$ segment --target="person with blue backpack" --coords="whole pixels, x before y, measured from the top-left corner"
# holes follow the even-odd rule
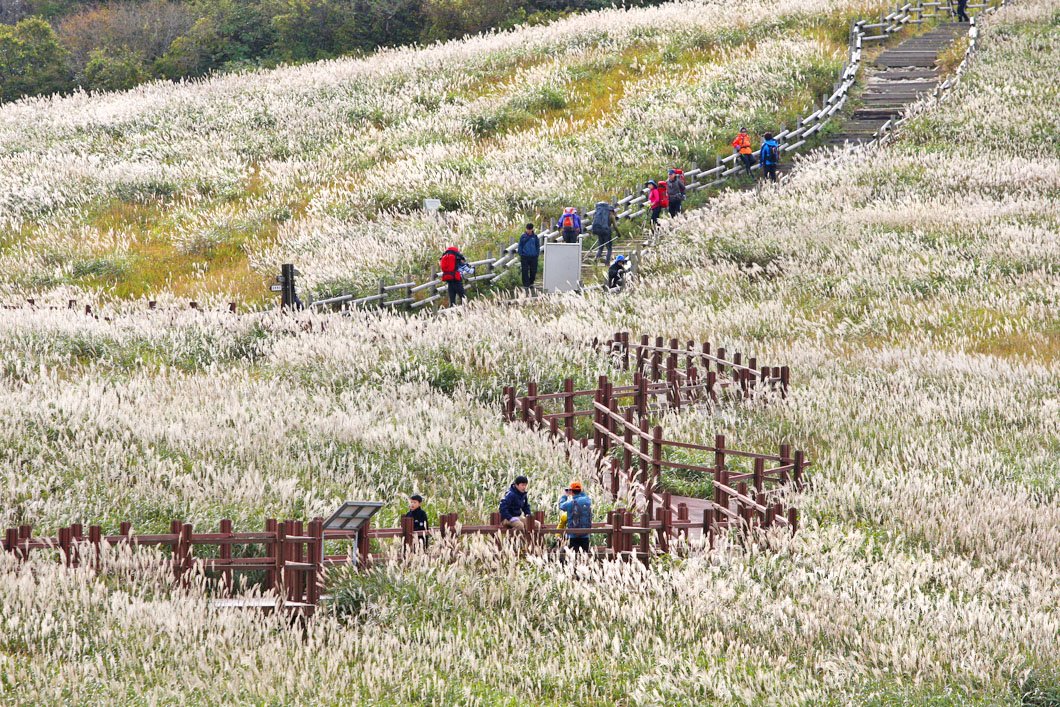
[[[567,514],[567,530],[592,528],[592,503],[590,498],[584,491],[581,482],[573,481],[566,491],[565,499],[559,503],[559,510]],[[573,534],[568,531],[567,535],[570,549],[574,551],[586,552],[590,551],[590,536],[586,534]]]
[[[769,178],[773,182],[777,182],[777,166],[779,162],[780,152],[780,148],[778,143],[774,138],[772,133],[767,132],[764,136],[764,141],[760,151],[760,161],[764,176]]]
[[[527,223],[525,230],[520,236],[518,246],[518,253],[520,258],[522,286],[528,290],[532,290],[537,274],[540,251],[540,237],[535,232],[533,223]]]

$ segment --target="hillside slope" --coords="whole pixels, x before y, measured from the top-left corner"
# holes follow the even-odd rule
[[[650,176],[660,177],[671,164],[708,160],[742,123],[763,132],[802,112],[833,83],[850,19],[865,7],[849,0],[786,0],[781,6],[754,4],[734,14],[726,3],[695,0],[650,9],[600,11],[537,27],[422,48],[384,51],[363,60],[339,60],[176,85],[155,83],[124,93],[29,101],[0,107],[0,264],[8,273],[0,294],[64,300],[87,291],[100,298],[179,295],[260,303],[279,262],[296,262],[317,294],[378,284],[378,276],[429,268],[452,238],[474,254],[508,240],[525,221],[554,216],[563,205],[590,203]],[[441,198],[447,214],[441,221],[425,218],[420,210],[425,197]]]
[[[0,556],[0,689],[15,703],[98,702],[484,704],[1052,704],[1060,694],[1060,446],[1060,239],[1057,85],[1040,77],[1060,74],[1060,18],[1052,1],[1029,0],[1002,10],[985,27],[977,60],[948,98],[905,125],[894,143],[870,152],[812,160],[783,188],[725,195],[666,234],[637,287],[619,295],[546,299],[519,309],[471,303],[456,320],[363,313],[325,318],[117,312],[112,323],[63,312],[12,313],[0,319],[0,415],[0,521],[50,528],[65,522],[132,519],[140,531],[163,528],[172,515],[209,527],[226,515],[243,528],[269,516],[325,516],[341,500],[362,495],[385,499],[389,521],[412,489],[425,493],[429,512],[487,513],[515,472],[530,472],[533,503],[545,507],[574,475],[600,500],[588,457],[564,454],[535,434],[499,422],[500,387],[534,377],[552,386],[568,374],[583,381],[609,369],[584,344],[621,329],[708,340],[792,366],[792,390],[783,404],[684,414],[666,422],[675,439],[709,440],[718,432],[752,447],[795,441],[815,459],[811,487],[798,499],[806,524],[793,539],[775,538],[771,550],[733,547],[652,565],[560,565],[499,554],[485,545],[456,559],[441,553],[332,580],[342,615],[319,615],[301,631],[288,631],[280,618],[212,612],[200,593],[173,588],[167,576],[130,572],[119,587],[43,561],[22,567]]]

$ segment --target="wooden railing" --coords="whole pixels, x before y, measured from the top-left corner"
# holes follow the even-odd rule
[[[521,397],[513,386],[505,387],[502,415],[507,422],[520,421],[533,429],[548,430],[552,437],[595,450],[601,461],[601,481],[616,500],[623,492],[631,503],[651,515],[661,501],[660,486],[663,468],[699,472],[709,477],[715,494],[710,506],[718,523],[748,510],[759,515],[763,523],[794,509],[778,508],[767,499],[785,487],[801,490],[809,463],[802,451],[792,451],[791,445],[781,445],[778,454],[757,453],[726,447],[724,436],[716,436],[714,447],[666,439],[661,425],[651,423],[652,416],[680,408],[717,402],[717,373],[710,370],[704,383],[692,366],[685,385],[671,378],[667,383],[652,382],[640,373],[634,373],[634,385],[614,386],[607,376],[600,376],[596,389],[575,390],[572,378],[564,380],[562,393],[538,394],[536,381],[528,384],[526,394]],[[714,456],[712,466],[688,464],[667,460],[666,449],[688,450]],[[738,473],[726,466],[726,456],[749,459],[754,471]],[[577,418],[591,418],[591,426],[582,426],[583,434],[579,437]],[[559,409],[546,411],[545,405],[559,403]],[[592,399],[580,408],[579,399]],[[611,460],[605,473],[603,460]],[[737,389],[742,394],[752,387]]]
[[[173,520],[168,534],[133,534],[130,522],[122,522],[118,534],[104,534],[100,525],[90,525],[86,536],[80,523],[61,528],[55,537],[36,537],[30,524],[5,530],[2,549],[23,561],[35,553],[54,552],[58,561],[68,567],[88,567],[105,572],[104,547],[128,546],[169,548],[171,568],[178,579],[187,577],[196,567],[213,574],[212,588],[218,596],[229,597],[251,583],[273,593],[275,600],[253,605],[263,608],[273,606],[310,614],[321,601],[328,568],[355,566],[365,568],[389,554],[382,548],[372,548],[384,540],[400,541],[403,552],[417,552],[424,537],[439,540],[472,536],[489,536],[517,543],[522,552],[559,552],[564,544],[546,542],[552,536],[602,536],[605,542],[591,547],[592,555],[602,559],[637,560],[648,566],[653,555],[670,552],[676,539],[689,540],[692,531],[700,531],[713,548],[719,532],[747,533],[779,526],[795,532],[798,517],[792,508],[785,517],[779,503],[765,506],[732,491],[742,511],[720,517],[708,510],[693,519],[686,503],[673,504],[670,493],[661,494],[659,506],[636,517],[632,510],[620,509],[608,512],[604,520],[582,530],[546,523],[542,510],[525,519],[523,531],[505,527],[495,512],[485,524],[462,524],[456,512],[439,516],[437,529],[414,531],[412,518],[402,518],[398,528],[374,528],[367,524],[362,531],[324,531],[321,517],[309,521],[268,519],[262,532],[232,532],[232,520],[223,519],[217,532],[195,532],[192,523]],[[325,548],[343,542],[352,544],[347,554],[325,554]],[[252,582],[234,582],[235,572],[255,572],[260,576]],[[234,547],[261,547],[258,555],[233,556]],[[216,547],[216,556],[196,556],[195,548]],[[249,606],[236,600],[221,606]]]

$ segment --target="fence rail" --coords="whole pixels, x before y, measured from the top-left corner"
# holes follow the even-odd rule
[[[2,548],[24,562],[34,553],[55,552],[57,561],[70,568],[87,567],[104,571],[103,547],[129,546],[169,548],[172,570],[177,579],[184,578],[197,566],[213,574],[212,587],[221,598],[219,607],[266,606],[229,599],[239,589],[233,575],[237,572],[261,573],[260,587],[275,594],[276,606],[310,615],[320,603],[328,569],[338,567],[366,567],[389,554],[378,544],[384,541],[399,541],[405,552],[415,552],[427,538],[442,539],[484,535],[519,541],[523,551],[540,553],[560,549],[547,547],[547,536],[604,536],[604,544],[591,547],[592,554],[603,559],[636,560],[648,565],[652,556],[671,552],[673,542],[699,529],[713,547],[718,533],[748,533],[780,526],[794,533],[798,520],[793,508],[786,515],[780,503],[759,503],[742,492],[731,491],[740,509],[726,512],[723,519],[708,511],[693,519],[686,503],[673,504],[670,494],[662,494],[658,508],[641,514],[638,522],[632,510],[620,509],[608,513],[605,520],[582,530],[546,523],[542,510],[525,519],[522,531],[504,526],[497,512],[484,524],[462,524],[457,513],[439,515],[439,527],[426,531],[414,531],[412,518],[402,518],[400,527],[384,528],[364,527],[363,531],[326,531],[319,516],[306,524],[299,520],[265,520],[265,531],[232,532],[232,520],[222,519],[217,532],[196,533],[192,524],[174,519],[169,534],[133,534],[130,522],[121,522],[119,534],[104,534],[100,525],[89,525],[87,536],[81,523],[59,528],[56,537],[35,536],[29,524],[5,530]],[[261,546],[261,556],[233,556],[233,546]],[[352,543],[347,554],[326,554],[327,547],[339,543]],[[216,547],[216,556],[195,556],[195,548]]]

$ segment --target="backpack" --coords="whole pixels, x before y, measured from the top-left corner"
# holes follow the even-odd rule
[[[591,230],[597,234],[610,234],[611,228],[610,224],[611,206],[606,202],[599,202],[596,207],[591,225]]]
[[[590,528],[592,523],[591,502],[587,495],[581,494],[574,497],[572,507],[568,514],[568,528]]]
[[[767,143],[762,146],[760,153],[760,161],[764,164],[772,165],[777,163],[778,151],[777,147]]]
[[[446,251],[442,256],[439,262],[440,269],[443,275],[450,275],[455,273],[457,269],[457,259],[455,253],[451,251]]]
[[[567,213],[562,216],[561,222],[561,226],[564,231],[574,230],[574,219],[573,214]]]

